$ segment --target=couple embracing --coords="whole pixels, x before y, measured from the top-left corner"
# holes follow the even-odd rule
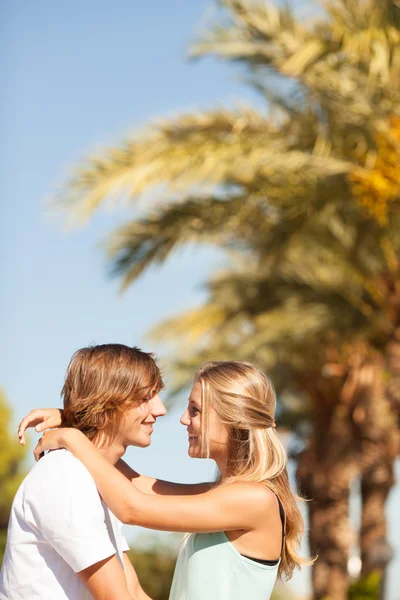
[[[213,483],[181,484],[154,479],[136,472],[121,459],[128,446],[146,447],[150,445],[154,422],[167,412],[159,395],[164,384],[154,356],[135,348],[117,344],[107,344],[80,349],[74,354],[68,368],[62,393],[64,410],[40,409],[31,411],[21,423],[18,433],[23,444],[25,429],[30,426],[45,432],[34,451],[38,462],[22,483],[14,499],[9,525],[7,543],[0,579],[0,600],[87,600],[149,600],[126,553],[129,548],[121,532],[122,523],[160,530],[186,533],[180,548],[169,600],[268,600],[277,578],[289,578],[295,568],[309,563],[296,553],[303,531],[303,521],[294,495],[290,490],[286,468],[287,456],[275,428],[275,395],[269,379],[252,364],[238,361],[206,363],[195,375],[187,406],[180,421],[187,430],[190,458],[212,458],[218,466],[219,476]]]

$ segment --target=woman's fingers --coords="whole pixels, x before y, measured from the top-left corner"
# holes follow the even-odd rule
[[[44,456],[45,452],[46,449],[50,449],[45,447],[46,445],[45,438],[48,434],[50,432],[44,432],[42,436],[40,438],[34,450],[34,456],[36,461],[38,461]]]
[[[34,450],[34,456],[36,461],[37,461],[44,456],[45,451],[54,450],[58,449],[63,447],[62,436],[62,430],[58,429],[52,429],[44,432],[42,436],[39,440]]]
[[[42,423],[45,419],[42,413],[42,409],[33,409],[22,419],[20,423],[18,428],[18,432],[19,440],[21,445],[25,445],[26,441],[25,434],[26,429],[30,427],[35,427],[36,431],[41,431],[47,427]]]
[[[44,456],[44,452],[42,449],[42,438],[40,438],[40,439],[34,450],[34,456],[36,461],[38,461]]]
[[[30,427],[35,427],[36,432],[41,432],[47,429],[58,427],[62,424],[62,413],[60,409],[50,408],[42,409],[33,409],[23,418],[19,426],[18,431],[19,440],[22,445],[26,444],[25,433],[26,429]]]

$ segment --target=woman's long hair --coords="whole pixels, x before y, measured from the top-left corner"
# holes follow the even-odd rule
[[[281,500],[285,513],[285,535],[278,576],[288,580],[292,575],[294,569],[313,562],[300,557],[297,550],[304,532],[303,519],[297,503],[300,498],[291,492],[287,472],[287,456],[275,427],[274,415],[276,406],[276,396],[270,380],[252,364],[240,361],[227,362],[210,362],[201,367],[195,375],[195,382],[201,383],[202,397],[202,418],[201,439],[203,456],[209,457],[208,423],[210,407],[214,409],[218,417],[228,430],[228,454],[226,475],[218,480],[218,484],[231,483],[238,480],[265,483]]]

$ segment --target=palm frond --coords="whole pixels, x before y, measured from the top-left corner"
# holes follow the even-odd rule
[[[252,225],[259,222],[262,215],[262,227],[265,232],[273,225],[273,215],[262,214],[259,202],[236,194],[227,200],[215,197],[190,197],[185,202],[168,204],[163,210],[142,220],[132,220],[114,233],[108,243],[109,254],[112,258],[114,272],[124,276],[124,288],[140,275],[150,264],[163,262],[174,248],[183,244],[201,242],[221,245],[221,234],[227,243],[235,234],[250,239],[252,232]]]
[[[131,199],[149,190],[155,191],[162,185],[176,194],[180,191],[186,194],[201,186],[244,186],[258,177],[271,187],[278,189],[284,180],[296,186],[340,173],[347,173],[354,167],[349,163],[337,158],[333,155],[321,155],[296,148],[294,123],[289,129],[285,123],[280,124],[266,119],[255,111],[244,109],[239,111],[187,115],[154,127],[151,133],[130,141],[123,148],[106,150],[101,158],[91,159],[78,169],[61,196],[61,201],[76,215],[85,220],[109,196],[124,193]],[[291,134],[286,138],[282,136],[282,130]]]
[[[390,0],[337,0],[325,3],[325,12],[314,20],[302,21],[287,7],[278,7],[271,2],[244,0],[220,0],[221,18],[192,46],[192,57],[210,54],[246,65],[250,83],[264,95],[266,111],[243,107],[185,114],[155,123],[116,148],[105,150],[81,164],[59,197],[73,215],[86,219],[102,204],[121,196],[130,203],[144,195],[148,200],[144,213],[113,234],[108,247],[115,270],[127,286],[151,265],[162,263],[180,244],[216,244],[233,257],[230,270],[217,274],[207,284],[209,298],[204,305],[166,321],[153,334],[170,346],[177,390],[185,386],[195,367],[206,360],[236,358],[253,360],[272,373],[281,393],[307,396],[314,377],[323,382],[323,368],[329,354],[345,362],[357,344],[381,352],[398,324],[400,229],[398,170],[398,119],[400,112],[400,21],[398,1]],[[328,402],[337,402],[336,387]]]
[[[279,7],[270,2],[249,2],[245,0],[224,0],[221,4],[225,9],[220,22],[209,26],[205,34],[192,45],[190,55],[195,58],[209,53],[231,60],[240,61],[253,68],[259,66],[268,67],[284,75],[296,76],[319,58],[325,51],[324,40],[315,38],[307,27],[298,21],[288,6]]]

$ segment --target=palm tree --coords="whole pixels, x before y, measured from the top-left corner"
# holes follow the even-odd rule
[[[353,300],[362,297],[367,278],[361,280],[353,264],[346,265],[345,251],[340,255],[325,248],[319,255],[310,251],[313,235],[301,234],[282,257],[263,274],[257,264],[250,270],[248,260],[242,271],[223,274],[211,282],[209,304],[160,325],[155,332],[157,339],[176,340],[177,348],[184,348],[184,355],[174,354],[177,389],[187,381],[195,365],[211,358],[238,357],[255,360],[273,375],[281,400],[281,423],[288,422],[300,443],[297,474],[303,490],[314,502],[310,504],[310,545],[312,553],[320,552],[313,574],[315,597],[323,597],[328,593],[333,597],[344,596],[347,586],[347,564],[352,537],[349,522],[349,485],[356,475],[362,475],[363,514],[360,543],[364,575],[378,568],[382,574],[390,557],[386,540],[385,501],[394,482],[393,465],[398,452],[399,436],[393,405],[383,389],[384,367],[381,353],[373,346],[374,338],[382,338],[382,312],[366,294],[363,302]],[[362,246],[359,253],[367,262],[370,256]]]
[[[399,265],[400,134],[400,9],[396,0],[337,0],[325,4],[325,11],[305,24],[290,11],[267,2],[242,0],[220,0],[220,18],[192,48],[193,56],[210,53],[245,66],[249,82],[265,100],[265,109],[248,107],[188,114],[151,125],[146,131],[82,164],[63,190],[60,199],[74,215],[86,219],[110,195],[125,195],[133,200],[151,190],[156,201],[143,219],[133,219],[111,237],[109,247],[115,271],[123,277],[123,286],[129,285],[151,264],[163,262],[173,250],[185,243],[214,243],[246,265],[210,283],[210,301],[203,308],[180,319],[197,340],[191,355],[175,361],[176,373],[184,378],[189,366],[207,356],[252,356],[256,350],[259,361],[274,374],[282,395],[303,399],[305,412],[311,414],[311,430],[300,436],[305,445],[299,459],[299,476],[308,495],[316,500],[311,507],[311,549],[320,551],[313,575],[315,597],[345,598],[349,536],[337,536],[348,529],[348,484],[356,472],[362,470],[363,518],[361,545],[365,572],[379,564],[383,572],[382,554],[373,549],[385,539],[384,502],[392,482],[393,461],[398,447],[393,410],[400,407],[394,384],[400,374]],[[307,431],[305,417],[295,429]],[[181,326],[174,322],[172,331],[178,336]],[[375,417],[382,421],[378,428],[371,427]],[[378,467],[385,459],[385,477]],[[378,493],[380,502],[370,502]]]

